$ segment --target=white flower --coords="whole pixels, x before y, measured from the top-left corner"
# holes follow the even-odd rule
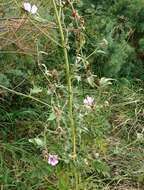
[[[93,98],[89,96],[88,96],[84,99],[84,103],[83,101],[84,105],[85,105],[89,107],[93,106],[94,102],[94,98]]]
[[[38,9],[36,5],[31,5],[30,3],[26,2],[22,5],[24,5],[24,10],[32,14],[36,14]]]
[[[29,12],[31,11],[31,7],[30,3],[25,2],[24,5],[24,9]]]

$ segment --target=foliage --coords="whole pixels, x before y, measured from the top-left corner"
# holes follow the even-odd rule
[[[113,1],[115,0],[107,1],[92,1],[82,1],[84,2],[81,6],[81,11],[86,21],[86,36],[87,45],[85,51],[90,53],[94,49],[99,49],[105,51],[105,54],[96,53],[95,56],[91,57],[90,63],[95,73],[106,76],[115,77],[120,76],[142,78],[143,80],[143,70],[144,72],[143,63],[143,53],[142,46],[144,30],[143,14],[143,10],[144,6],[142,0],[132,0]],[[107,41],[107,44],[104,43],[104,40]]]
[[[112,189],[127,185],[143,189],[144,173],[143,163],[144,149],[144,132],[143,128],[144,122],[144,99],[143,70],[143,52],[144,48],[143,29],[143,11],[144,5],[142,0],[107,0],[99,1],[89,0],[61,1],[56,1],[60,17],[66,44],[61,44],[61,38],[56,19],[52,0],[32,0],[31,3],[37,5],[39,12],[35,15],[30,14],[23,9],[23,1],[12,0],[6,1],[0,0],[0,78],[0,188],[6,190],[46,190],[79,190]],[[67,78],[70,79],[73,87],[72,108],[75,127],[73,132],[70,126],[70,121],[68,103],[69,92],[67,86]],[[68,53],[70,72],[67,77],[64,62],[63,47]],[[76,157],[72,154],[73,142],[75,136]],[[56,164],[51,165],[49,161],[50,155],[56,159]],[[136,80],[129,80],[132,76]]]

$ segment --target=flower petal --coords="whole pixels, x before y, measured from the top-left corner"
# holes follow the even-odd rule
[[[24,5],[24,9],[29,12],[31,12],[31,4],[26,2],[22,5]]]
[[[31,13],[33,14],[37,14],[36,13],[38,9],[36,5],[33,5],[31,9]]]
[[[94,98],[93,98],[89,96],[87,96],[84,100],[84,102],[83,100],[84,105],[88,106],[92,106],[94,103]]]
[[[49,164],[53,166],[57,165],[59,161],[58,160],[58,156],[57,155],[53,155],[49,154],[48,163]]]

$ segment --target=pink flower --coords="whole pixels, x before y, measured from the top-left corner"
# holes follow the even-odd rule
[[[84,99],[83,103],[85,103],[83,104],[89,107],[93,106],[94,102],[94,98],[93,98],[89,96],[88,96]]]
[[[49,154],[48,160],[48,164],[52,165],[53,166],[57,165],[59,161],[58,160],[58,156],[56,155]]]
[[[38,9],[36,5],[31,5],[30,3],[26,2],[22,5],[24,6],[24,10],[32,14],[36,14],[36,13]]]

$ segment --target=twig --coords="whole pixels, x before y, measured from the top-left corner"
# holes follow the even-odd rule
[[[44,105],[51,108],[51,106],[47,103],[34,97],[33,96],[24,94],[20,92],[18,92],[12,89],[10,89],[2,85],[0,85],[0,88],[2,88],[6,90],[11,93],[21,96],[26,97],[24,98],[29,98]]]

